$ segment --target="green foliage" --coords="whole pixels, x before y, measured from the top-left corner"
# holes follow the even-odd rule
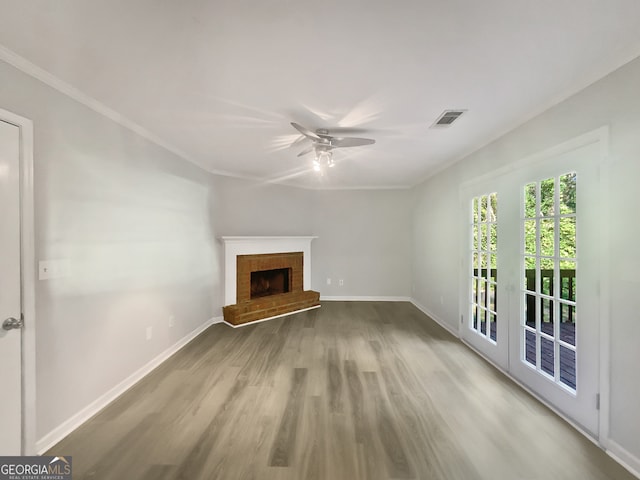
[[[498,198],[496,193],[473,198],[473,249],[482,252],[486,252],[481,255],[480,260],[481,266],[486,268],[487,264],[494,269],[497,267],[497,256],[496,258],[498,237],[497,226]],[[474,269],[479,265],[474,261]]]
[[[536,247],[536,230],[539,229],[540,247],[540,254],[544,256],[554,256],[555,251],[554,236],[556,226],[554,215],[569,215],[576,212],[576,173],[572,172],[559,177],[556,185],[556,179],[552,178],[536,183],[527,184],[524,188],[524,196],[525,218],[524,226],[525,242],[525,253],[533,255],[537,254]],[[575,217],[561,217],[559,221],[559,257],[575,258],[577,253],[576,244],[576,226]],[[559,210],[555,205],[555,188],[559,188]],[[574,263],[563,261],[559,267],[564,268],[573,268]]]

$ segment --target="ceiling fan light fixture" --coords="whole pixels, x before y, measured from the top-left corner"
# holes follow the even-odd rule
[[[335,163],[332,156],[332,152],[329,150],[324,150],[316,149],[315,154],[315,160],[313,160],[313,170],[318,173],[323,174],[325,167],[334,167]]]
[[[313,151],[315,155],[313,162],[313,170],[322,175],[325,169],[334,167],[335,163],[332,156],[333,154],[332,150],[336,148],[357,147],[375,144],[375,140],[367,138],[347,137],[336,137],[329,135],[329,129],[316,129],[315,132],[294,122],[290,122],[292,126],[305,137],[312,142],[312,145],[298,154],[298,157],[305,155]]]
[[[317,158],[319,162],[324,163],[330,163],[328,162],[332,160],[332,152],[328,151],[322,151],[318,153],[318,157]]]

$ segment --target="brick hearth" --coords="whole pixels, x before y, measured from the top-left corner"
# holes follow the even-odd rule
[[[319,292],[303,290],[303,267],[304,257],[303,252],[289,252],[283,253],[248,255],[237,255],[236,276],[237,283],[236,290],[236,304],[223,307],[224,320],[233,325],[238,325],[320,305],[319,298]],[[251,272],[290,268],[289,281],[289,292],[251,299]]]

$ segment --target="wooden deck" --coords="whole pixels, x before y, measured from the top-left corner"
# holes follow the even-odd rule
[[[569,349],[560,346],[560,378],[563,383],[574,389],[576,388],[576,363],[575,352]],[[541,369],[553,377],[554,374],[554,343],[542,337],[541,346]],[[570,344],[575,345],[575,323],[560,322],[560,339]],[[534,334],[528,335],[526,339],[526,358],[529,363],[535,365],[536,353],[536,339]],[[541,330],[545,333],[553,336],[553,324],[549,322],[541,324]],[[532,327],[535,328],[533,323]]]

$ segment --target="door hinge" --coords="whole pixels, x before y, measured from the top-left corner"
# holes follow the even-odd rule
[[[600,410],[600,394],[598,394],[600,393],[596,394],[596,409],[599,410]]]
[[[465,323],[464,322],[464,318],[462,314],[461,316],[461,324]]]

